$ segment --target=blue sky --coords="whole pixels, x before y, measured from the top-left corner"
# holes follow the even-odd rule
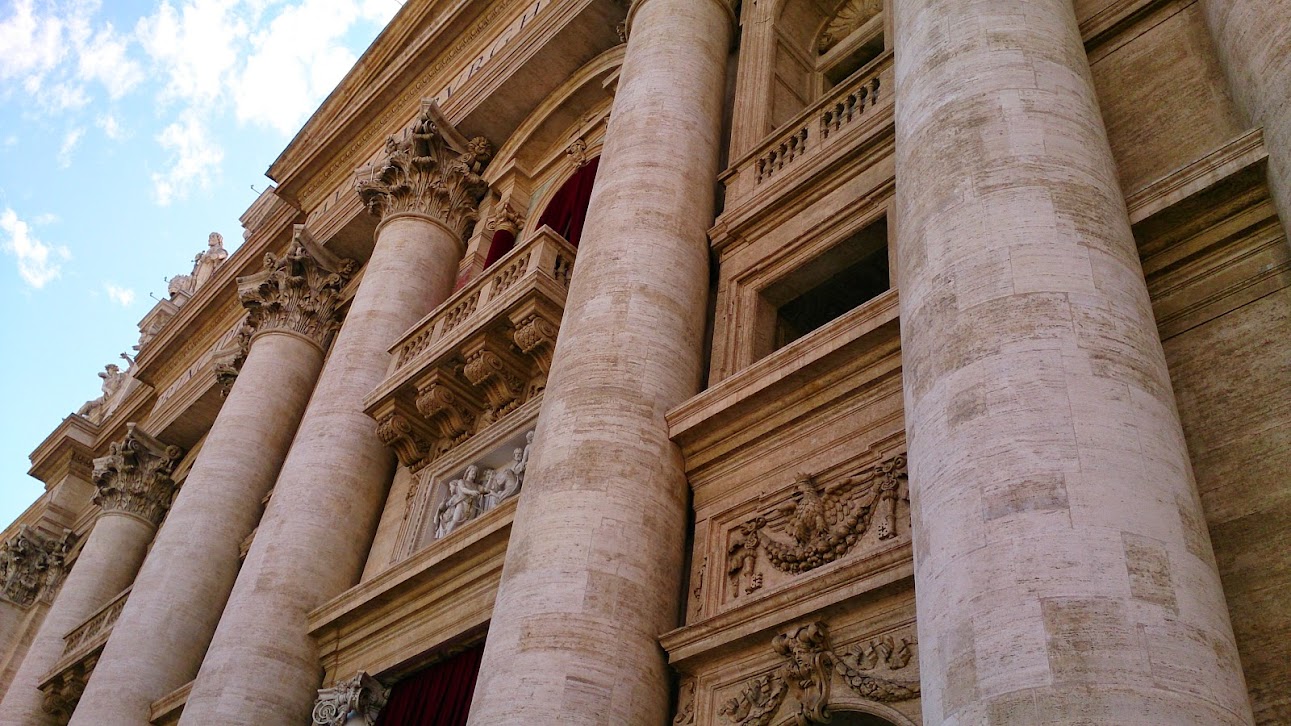
[[[230,252],[241,243],[240,215],[269,183],[263,172],[398,9],[400,0],[164,0],[160,2],[0,0],[0,308],[5,370],[0,377],[0,527],[17,517],[40,493],[43,485],[26,475],[29,454],[65,416],[99,394],[99,372],[138,342],[137,322],[166,291],[165,278],[190,271],[193,256],[204,249],[209,232],[220,232]]]

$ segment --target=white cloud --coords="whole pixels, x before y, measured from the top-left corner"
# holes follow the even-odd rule
[[[62,41],[63,22],[55,17],[36,17],[32,0],[17,0],[13,6],[14,14],[0,22],[0,79],[14,78],[33,74],[38,75],[49,71],[63,59],[66,49]]]
[[[126,136],[124,132],[116,118],[111,114],[101,114],[96,119],[95,123],[103,132],[106,137],[111,140],[120,140]]]
[[[210,137],[210,131],[195,112],[185,112],[180,120],[167,126],[156,138],[160,145],[170,152],[170,169],[164,173],[152,173],[156,202],[163,206],[169,205],[173,200],[186,198],[193,187],[207,188],[211,177],[216,174],[223,159],[223,151]]]
[[[11,208],[6,208],[0,215],[0,231],[5,232],[5,239],[0,247],[5,253],[15,257],[19,274],[30,287],[39,289],[52,280],[58,278],[61,273],[60,260],[65,261],[71,258],[71,252],[64,246],[53,247],[42,242],[34,237],[28,224],[21,220]]]
[[[86,82],[97,81],[103,85],[111,99],[115,100],[120,98],[136,86],[143,78],[143,73],[138,63],[127,57],[127,43],[116,35],[112,25],[107,23],[90,38],[77,44],[78,56],[77,77]]]
[[[71,166],[72,154],[85,132],[85,128],[77,127],[68,132],[64,138],[58,154],[58,162],[60,167],[65,168]]]
[[[15,134],[10,134],[5,138],[3,143],[5,147],[10,147],[14,146],[18,144],[19,140],[18,136]]]
[[[168,80],[160,95],[163,101],[179,101],[192,104],[207,104],[215,102],[223,91],[225,75],[237,62],[240,42],[247,34],[248,26],[234,14],[235,4],[232,0],[191,0],[177,9],[167,0],[163,0],[156,14],[140,19],[135,28],[136,37]]]
[[[104,282],[104,289],[109,299],[123,307],[129,307],[133,302],[137,294],[131,289],[121,287],[111,282]]]

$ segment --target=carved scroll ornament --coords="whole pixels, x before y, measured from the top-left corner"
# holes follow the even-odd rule
[[[170,476],[183,454],[181,447],[166,445],[137,428],[135,424],[129,423],[125,437],[121,441],[112,443],[107,456],[95,459],[92,479],[98,490],[93,500],[106,512],[122,512],[136,515],[157,526],[170,505],[175,485]]]
[[[336,258],[313,242],[302,225],[296,225],[293,240],[285,255],[266,254],[262,271],[238,279],[239,298],[248,311],[248,324],[255,334],[273,329],[299,333],[325,348],[331,335],[339,326],[340,292],[354,271],[355,264],[352,260]]]
[[[47,536],[23,524],[18,533],[0,546],[0,594],[6,599],[21,607],[29,607],[41,598],[49,599],[64,575],[66,556],[77,541],[77,535],[66,529],[60,537]]]
[[[868,675],[865,669],[837,654],[832,648],[827,627],[824,622],[818,621],[795,626],[774,638],[771,646],[784,660],[773,672],[747,679],[738,694],[724,703],[718,712],[730,722],[746,726],[767,726],[791,695],[796,708],[793,717],[797,726],[828,723],[831,717],[829,708],[832,680],[836,670],[850,690],[867,699],[878,702],[904,701],[919,696],[920,687],[917,681],[900,681]]]
[[[740,581],[744,582],[743,592],[747,594],[760,588],[762,577],[758,570],[759,553],[763,553],[775,569],[792,574],[806,572],[841,558],[848,554],[865,534],[873,529],[881,541],[897,536],[896,511],[897,500],[904,497],[901,485],[908,478],[905,455],[897,455],[856,476],[851,477],[823,490],[811,475],[800,474],[795,481],[795,499],[777,510],[785,519],[783,530],[792,541],[786,541],[773,534],[768,524],[774,513],[770,512],[757,516],[742,524],[727,550],[727,572],[738,597]],[[870,484],[867,491],[857,494],[865,484]]]
[[[345,726],[353,713],[359,720],[356,722],[369,726],[375,724],[380,711],[386,704],[390,691],[376,679],[362,671],[353,677],[330,688],[319,690],[317,700],[312,712],[312,723],[318,726]]]
[[[425,214],[441,221],[460,238],[464,235],[467,224],[478,218],[478,205],[489,189],[480,174],[492,156],[492,146],[481,136],[466,142],[440,118],[433,105],[426,105],[414,126],[399,139],[391,136],[387,141],[384,159],[356,173],[356,191],[372,215],[379,217],[405,212]]]

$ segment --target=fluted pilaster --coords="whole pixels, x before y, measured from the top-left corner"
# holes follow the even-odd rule
[[[324,349],[339,324],[339,295],[353,270],[352,261],[338,259],[316,244],[302,225],[297,225],[285,256],[266,255],[263,270],[238,280],[239,295],[249,315],[242,337],[249,347],[236,380],[136,581],[71,722],[77,724],[147,725],[150,704],[195,677],[238,573],[240,544],[258,524],[262,503],[280,469],[321,368]]]

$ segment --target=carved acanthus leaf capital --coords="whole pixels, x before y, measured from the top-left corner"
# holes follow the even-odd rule
[[[304,335],[325,348],[331,335],[339,326],[340,293],[355,269],[354,260],[337,258],[313,241],[303,225],[296,225],[292,242],[286,254],[280,257],[271,253],[265,255],[264,268],[261,272],[238,279],[239,298],[248,311],[248,324],[255,333],[271,330],[283,330]]]
[[[184,451],[178,446],[166,445],[129,423],[125,437],[119,442],[111,443],[109,455],[95,459],[92,479],[98,490],[93,500],[106,512],[123,512],[136,515],[158,525],[171,502],[175,484],[171,476]]]
[[[378,715],[388,700],[389,690],[376,679],[363,671],[353,677],[330,688],[320,689],[312,714],[312,723],[318,726],[343,726],[348,723],[360,723],[366,726],[372,726],[376,723]],[[351,721],[351,714],[355,715],[359,720]]]
[[[356,171],[356,191],[372,215],[379,217],[406,212],[425,214],[441,221],[459,237],[464,236],[467,224],[478,218],[478,206],[489,187],[480,174],[494,153],[491,144],[482,137],[466,140],[442,118],[433,102],[426,102],[416,123],[399,138],[391,137],[387,140],[385,158]]]
[[[40,599],[49,600],[65,572],[66,556],[77,541],[77,535],[67,529],[58,537],[48,536],[22,524],[17,534],[0,546],[0,596],[22,607],[28,607]]]
[[[517,211],[508,203],[503,203],[493,214],[486,223],[486,229],[490,231],[505,231],[516,235],[524,225],[525,219],[523,214]]]

